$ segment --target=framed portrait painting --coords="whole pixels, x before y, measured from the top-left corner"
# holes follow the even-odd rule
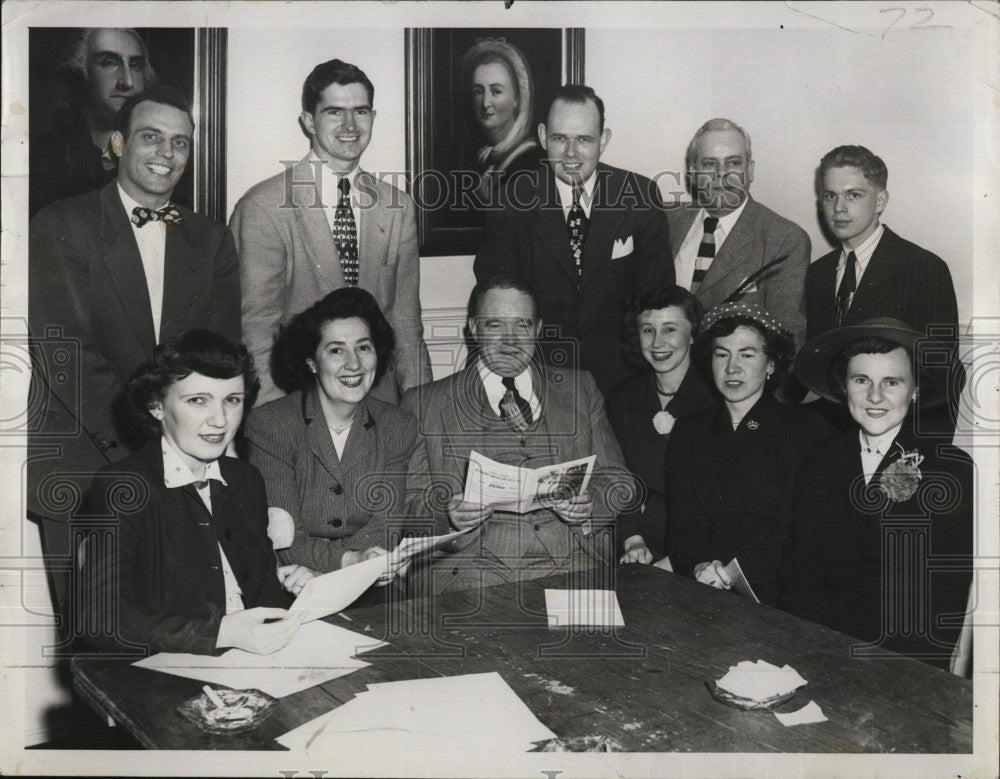
[[[499,189],[512,174],[539,168],[544,155],[536,131],[557,87],[564,83],[584,83],[584,30],[564,28],[410,28],[406,30],[408,144],[407,153],[410,190],[418,206],[419,243],[421,256],[474,255],[481,239],[485,211],[497,206]]]
[[[98,189],[117,175],[117,161],[107,144],[117,111],[126,98],[157,82],[173,86],[190,102],[197,127],[194,146],[186,170],[173,192],[173,201],[225,222],[225,140],[226,28],[94,28],[38,27],[29,30],[29,212],[31,216],[49,203]]]

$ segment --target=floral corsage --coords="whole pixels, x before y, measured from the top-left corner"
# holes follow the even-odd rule
[[[922,475],[919,467],[924,458],[916,449],[908,452],[898,443],[901,453],[897,460],[887,465],[881,474],[879,486],[883,493],[893,502],[902,502],[908,500],[916,491]]]
[[[652,420],[654,429],[661,435],[669,435],[677,419],[668,412],[664,410],[655,414]]]

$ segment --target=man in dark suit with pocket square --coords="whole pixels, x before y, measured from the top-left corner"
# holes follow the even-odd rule
[[[621,320],[629,297],[644,287],[674,283],[666,214],[655,184],[648,178],[598,162],[612,135],[604,124],[604,103],[590,87],[570,84],[558,88],[545,122],[539,125],[539,137],[546,152],[547,164],[535,171],[522,171],[509,177],[501,209],[487,215],[483,241],[473,266],[479,283],[498,273],[511,273],[527,279],[537,292],[538,313],[548,326],[541,348],[550,364],[589,370],[605,394],[628,373],[622,353]]]

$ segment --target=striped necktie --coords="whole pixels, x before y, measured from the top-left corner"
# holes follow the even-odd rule
[[[703,224],[703,235],[698,249],[690,292],[694,295],[700,286],[715,256],[715,231],[719,221],[718,217],[705,217]]]
[[[345,177],[339,180],[338,187],[340,194],[335,214],[334,227],[334,238],[341,263],[346,286],[354,287],[358,285],[359,262],[357,232],[356,225],[350,199],[350,180]]]

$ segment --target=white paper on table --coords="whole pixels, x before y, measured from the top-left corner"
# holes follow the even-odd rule
[[[279,737],[278,742],[292,750],[336,755],[339,750],[392,750],[401,754],[406,747],[424,753],[428,751],[453,751],[458,748],[498,751],[529,751],[534,742],[554,738],[554,734],[540,722],[498,673],[493,672],[452,677],[439,677],[368,685],[369,690],[341,706]]]
[[[609,627],[625,625],[615,591],[611,590],[567,590],[545,589],[545,596],[549,627],[578,626],[588,626]]]
[[[796,671],[787,664],[780,668],[761,659],[756,662],[742,661],[729,669],[725,676],[717,681],[718,686],[739,697],[757,701],[762,701],[790,692],[807,683]]]
[[[234,648],[219,656],[199,655],[184,653],[160,653],[136,662],[136,666],[212,683],[234,689],[258,689],[275,697],[282,697],[352,672],[369,664],[351,656],[383,646],[385,642],[322,622],[312,622],[300,626],[286,647],[269,655],[259,655]]]
[[[319,619],[341,611],[349,606],[374,583],[387,568],[389,560],[385,554],[309,579],[288,611],[290,615],[302,614],[303,621],[307,622]]]
[[[828,721],[828,718],[824,715],[820,706],[813,701],[809,701],[804,707],[794,712],[785,714],[774,712],[775,717],[785,726],[789,727],[797,725],[818,723]]]
[[[463,501],[480,505],[490,505],[497,509],[521,513],[525,513],[550,505],[554,500],[579,495],[587,490],[597,455],[571,461],[529,469],[500,463],[473,450],[470,455]]]
[[[734,557],[724,569],[729,577],[731,584],[731,590],[744,597],[750,598],[757,603],[761,603],[758,597],[757,597],[736,558]]]

